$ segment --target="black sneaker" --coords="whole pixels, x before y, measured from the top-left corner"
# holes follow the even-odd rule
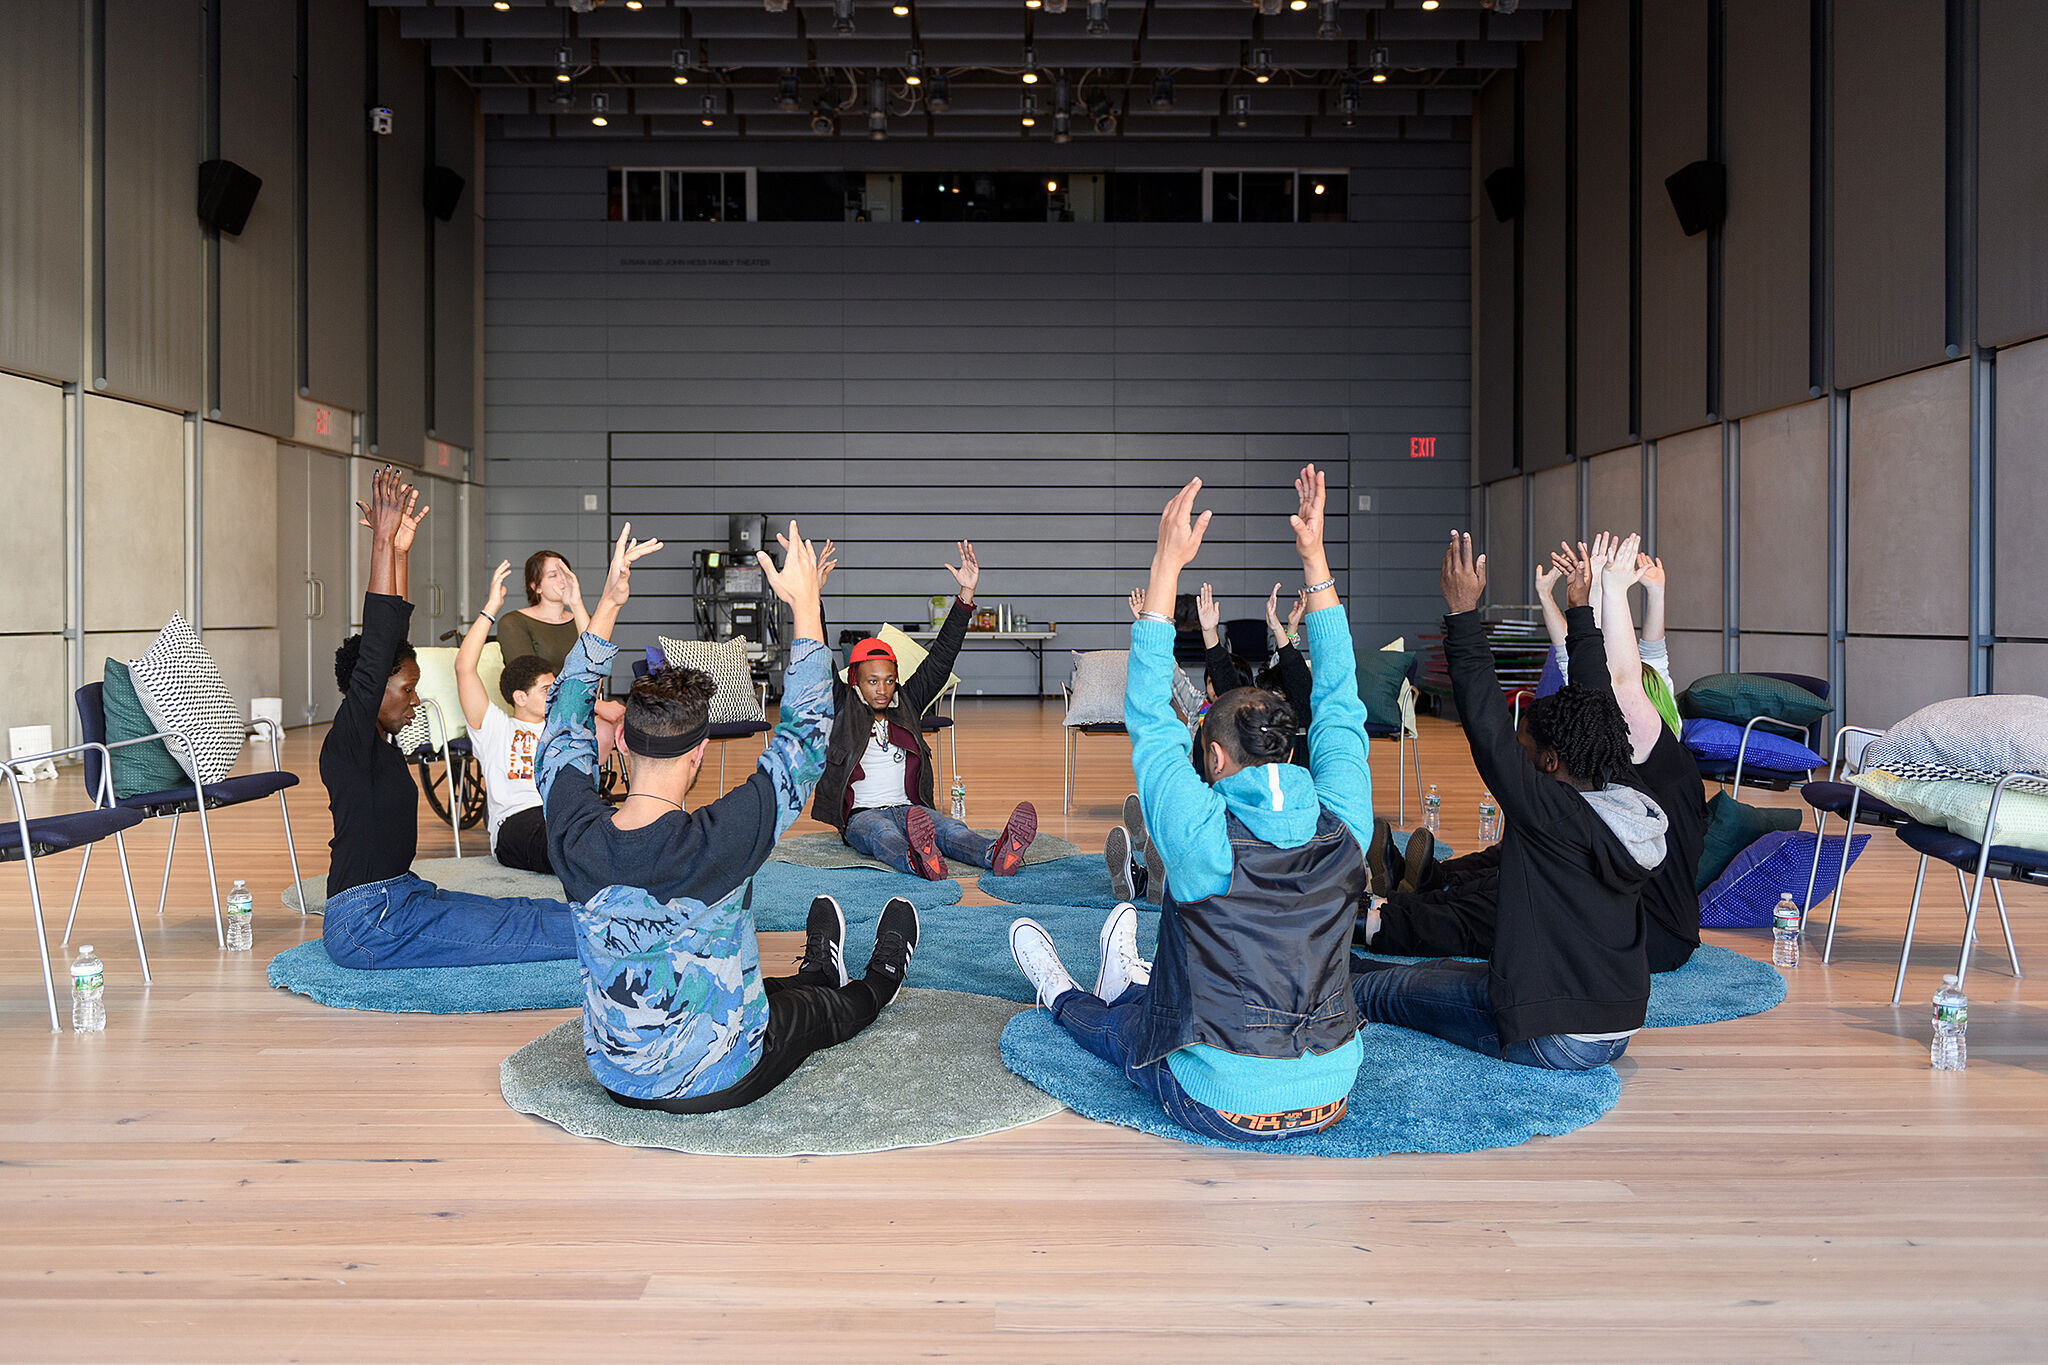
[[[886,1004],[902,984],[919,939],[920,922],[915,906],[907,899],[896,897],[888,901],[877,923],[875,948],[867,966],[864,979],[876,990],[880,1003]]]
[[[1123,803],[1121,823],[1129,834],[1133,851],[1142,856],[1149,848],[1148,836],[1145,826],[1140,799],[1136,794],[1130,794]]]
[[[1411,837],[1404,854],[1401,870],[1396,879],[1396,890],[1415,892],[1426,889],[1426,884],[1437,863],[1436,839],[1428,830],[1416,830]]]
[[[1390,855],[1398,858],[1398,852],[1392,848],[1392,829],[1390,823],[1382,819],[1375,818],[1370,843],[1365,851],[1371,893],[1383,897],[1395,889],[1400,874],[1390,866]]]
[[[1111,826],[1105,839],[1104,855],[1112,895],[1119,902],[1134,901],[1141,894],[1134,881],[1131,838],[1125,826]]]
[[[842,987],[850,982],[844,961],[845,920],[840,907],[831,895],[819,895],[812,902],[807,919],[805,953],[794,978],[806,984]]]

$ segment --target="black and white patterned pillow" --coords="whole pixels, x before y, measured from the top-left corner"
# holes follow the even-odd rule
[[[2012,772],[2036,775],[2014,782],[2014,789],[2048,793],[2048,697],[2014,694],[1953,698],[1924,707],[1893,726],[1865,749],[1861,767],[1918,780],[1959,780],[1994,783]]]
[[[237,762],[246,732],[245,723],[219,669],[185,618],[174,613],[146,652],[128,664],[140,702],[157,729],[182,735],[188,743],[166,742],[179,766],[197,783],[210,784],[224,779]]]
[[[658,637],[658,645],[668,665],[693,668],[711,675],[717,688],[709,706],[709,721],[714,724],[764,721],[765,716],[753,682],[747,656],[747,641],[742,637],[736,636],[723,642],[678,640],[668,637]]]

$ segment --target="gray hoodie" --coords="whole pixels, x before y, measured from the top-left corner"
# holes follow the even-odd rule
[[[1668,818],[1660,806],[1640,790],[1620,784],[1610,784],[1604,788],[1580,793],[1594,811],[1623,844],[1636,862],[1646,869],[1655,871],[1665,860]]]

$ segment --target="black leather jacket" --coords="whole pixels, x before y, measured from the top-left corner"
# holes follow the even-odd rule
[[[935,808],[934,772],[936,765],[919,720],[947,684],[974,610],[956,599],[924,661],[909,677],[900,679],[896,695],[885,716],[894,730],[915,743],[916,804]],[[849,807],[854,772],[865,753],[876,714],[855,689],[835,676],[833,685],[835,716],[826,747],[825,765],[815,791],[811,815],[843,832],[851,813]]]

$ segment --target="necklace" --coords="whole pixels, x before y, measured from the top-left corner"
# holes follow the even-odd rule
[[[660,801],[671,806],[680,811],[685,808],[680,803],[649,792],[635,792],[629,794],[629,798],[635,796]]]

